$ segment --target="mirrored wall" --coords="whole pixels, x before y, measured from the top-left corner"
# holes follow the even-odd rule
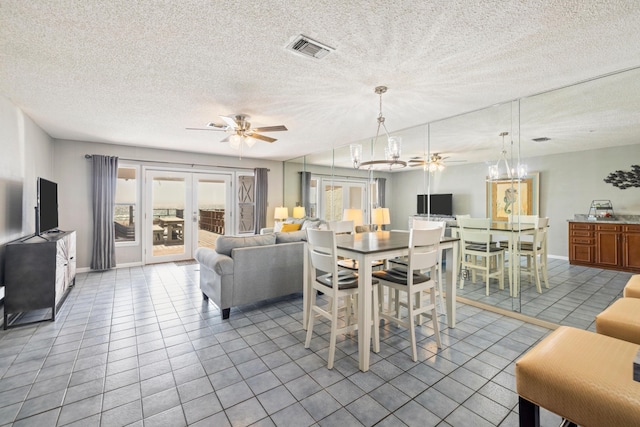
[[[312,181],[310,198],[314,201],[308,213],[323,218],[337,218],[348,205],[363,209],[369,219],[372,207],[381,205],[375,186],[376,179],[384,179],[384,205],[390,208],[391,222],[385,229],[408,229],[411,219],[418,214],[418,195],[452,194],[452,214],[491,219],[495,222],[508,222],[506,211],[549,218],[546,238],[547,282],[542,279],[540,290],[534,277],[525,271],[527,259],[514,250],[513,267],[520,284],[518,291],[510,290],[508,280],[503,290],[491,281],[488,295],[480,279],[475,283],[465,282],[464,289],[458,289],[458,296],[555,323],[589,327],[591,312],[581,315],[580,308],[589,306],[588,296],[581,301],[571,295],[585,295],[581,286],[599,272],[572,269],[568,263],[568,221],[580,214],[586,214],[592,199],[610,199],[619,214],[640,215],[640,189],[619,190],[603,180],[610,173],[640,163],[640,69],[633,69],[578,83],[562,88],[391,133],[402,137],[402,159],[408,162],[408,167],[392,171],[373,171],[353,168],[348,144],[285,162],[284,203],[290,208],[303,203],[300,182],[302,173],[308,173]],[[612,271],[596,281],[612,284],[601,296],[596,289],[591,298],[604,305],[617,297],[611,290],[629,274]],[[491,166],[498,164],[505,159],[514,173],[511,179],[489,180]],[[384,141],[356,141],[363,145],[363,157],[382,158]],[[440,158],[442,167],[430,167],[434,154]],[[519,165],[526,165],[527,170],[521,180],[517,173]],[[496,240],[504,240],[505,234],[496,233]],[[520,233],[513,240],[526,240]],[[518,194],[514,201],[507,194]]]

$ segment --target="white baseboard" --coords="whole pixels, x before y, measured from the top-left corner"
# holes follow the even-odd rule
[[[143,266],[143,262],[131,262],[133,263],[129,263],[117,264],[115,268],[116,269],[125,268]],[[81,267],[83,268],[78,268],[76,269],[76,273],[85,273],[92,272],[91,268],[89,267]]]

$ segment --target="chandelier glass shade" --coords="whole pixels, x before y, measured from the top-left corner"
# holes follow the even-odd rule
[[[515,180],[520,180],[527,176],[528,172],[527,165],[518,161],[514,166],[510,165],[507,155],[507,151],[504,142],[504,137],[510,134],[507,132],[499,133],[502,138],[502,147],[501,156],[495,164],[489,165],[488,176],[488,181]],[[513,146],[513,141],[510,142]]]
[[[397,136],[391,136],[388,132],[385,123],[385,118],[382,113],[382,96],[387,90],[387,86],[379,86],[375,88],[375,93],[379,95],[379,114],[377,118],[378,125],[375,138],[372,142],[374,148],[379,136],[381,127],[387,137],[387,145],[384,150],[385,155],[384,159],[364,161],[362,161],[362,146],[359,144],[351,144],[350,150],[353,167],[357,169],[380,170],[390,170],[402,168],[408,164],[404,161],[400,160],[401,150],[401,138]]]

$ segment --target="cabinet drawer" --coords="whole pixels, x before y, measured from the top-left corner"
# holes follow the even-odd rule
[[[594,245],[595,243],[595,238],[591,237],[572,237],[571,240],[571,244],[584,245]]]
[[[593,229],[594,224],[575,222],[570,222],[569,224],[570,230],[593,230],[594,228]]]
[[[593,237],[593,231],[585,230],[571,230],[570,235],[573,237]]]
[[[633,224],[635,225],[624,225],[623,227],[623,231],[626,232],[640,232],[640,225],[639,225]]]
[[[620,232],[622,228],[622,226],[621,225],[613,224],[596,224],[596,231],[603,231]]]

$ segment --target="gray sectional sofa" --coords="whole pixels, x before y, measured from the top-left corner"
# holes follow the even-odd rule
[[[216,250],[201,247],[196,250],[195,257],[200,265],[200,287],[205,299],[211,299],[221,309],[223,319],[229,319],[230,308],[303,291],[303,276],[306,232],[302,230],[288,233],[276,233],[244,237],[220,236],[216,243]]]

